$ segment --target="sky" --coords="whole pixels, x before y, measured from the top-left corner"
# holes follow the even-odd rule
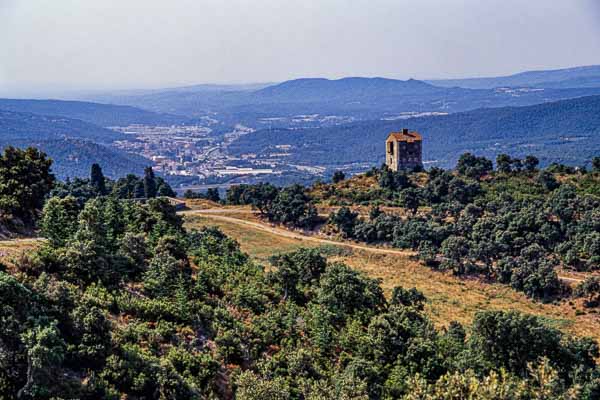
[[[549,69],[585,65],[600,64],[600,0],[235,0],[0,0],[0,93],[22,94],[53,90],[125,89],[170,87],[202,83],[231,83],[274,82],[303,77],[381,76],[402,79],[423,79],[505,75],[531,69]]]

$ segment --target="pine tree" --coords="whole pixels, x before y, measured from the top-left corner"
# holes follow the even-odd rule
[[[592,163],[593,171],[596,172],[600,172],[600,157],[595,157],[592,159]]]
[[[4,149],[4,153],[0,155],[0,213],[10,214],[24,219],[28,222],[34,219],[37,211],[43,207],[46,196],[52,189],[55,179],[51,171],[52,160],[48,158],[46,154],[34,148],[23,150],[10,146]]]
[[[143,181],[144,189],[144,193],[146,198],[155,198],[157,194],[156,179],[152,167],[146,167],[144,171],[144,177]]]
[[[335,171],[332,178],[332,182],[334,183],[338,183],[344,180],[345,179],[345,175],[343,171]]]
[[[79,212],[77,201],[73,196],[68,196],[63,199],[56,197],[50,198],[46,203],[43,209],[40,225],[41,231],[43,235],[49,242],[53,246],[64,246],[68,239],[75,233],[77,226],[77,220]]]
[[[220,201],[220,196],[219,192],[217,188],[209,188],[206,193],[206,198],[211,201],[218,202]]]
[[[98,194],[103,195],[107,194],[105,178],[103,174],[102,170],[99,164],[95,163],[91,165],[90,180],[91,186],[95,189]]]

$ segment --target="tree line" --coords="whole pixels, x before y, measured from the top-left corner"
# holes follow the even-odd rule
[[[81,206],[89,200],[101,196],[110,196],[123,199],[147,199],[165,196],[170,197],[175,197],[175,193],[164,179],[155,175],[151,167],[146,167],[143,178],[132,174],[114,181],[105,177],[100,166],[95,163],[91,166],[89,178],[77,178],[64,181],[58,181],[52,172],[52,160],[44,153],[34,148],[28,148],[24,150],[8,146],[0,156],[0,224],[5,225],[16,231],[34,227],[40,212],[48,196],[65,198],[72,195]]]

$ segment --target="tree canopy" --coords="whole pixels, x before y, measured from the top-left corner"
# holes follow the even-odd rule
[[[7,214],[30,221],[34,219],[37,212],[43,207],[46,195],[51,191],[55,178],[51,171],[52,161],[43,153],[33,148],[22,150],[12,147],[6,147],[0,158],[0,213]]]

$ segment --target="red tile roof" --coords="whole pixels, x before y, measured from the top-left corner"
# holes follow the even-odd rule
[[[414,132],[406,132],[408,133],[400,132],[394,132],[390,133],[387,139],[393,138],[397,141],[413,142],[418,141],[422,141],[422,137],[418,132],[412,131]]]

